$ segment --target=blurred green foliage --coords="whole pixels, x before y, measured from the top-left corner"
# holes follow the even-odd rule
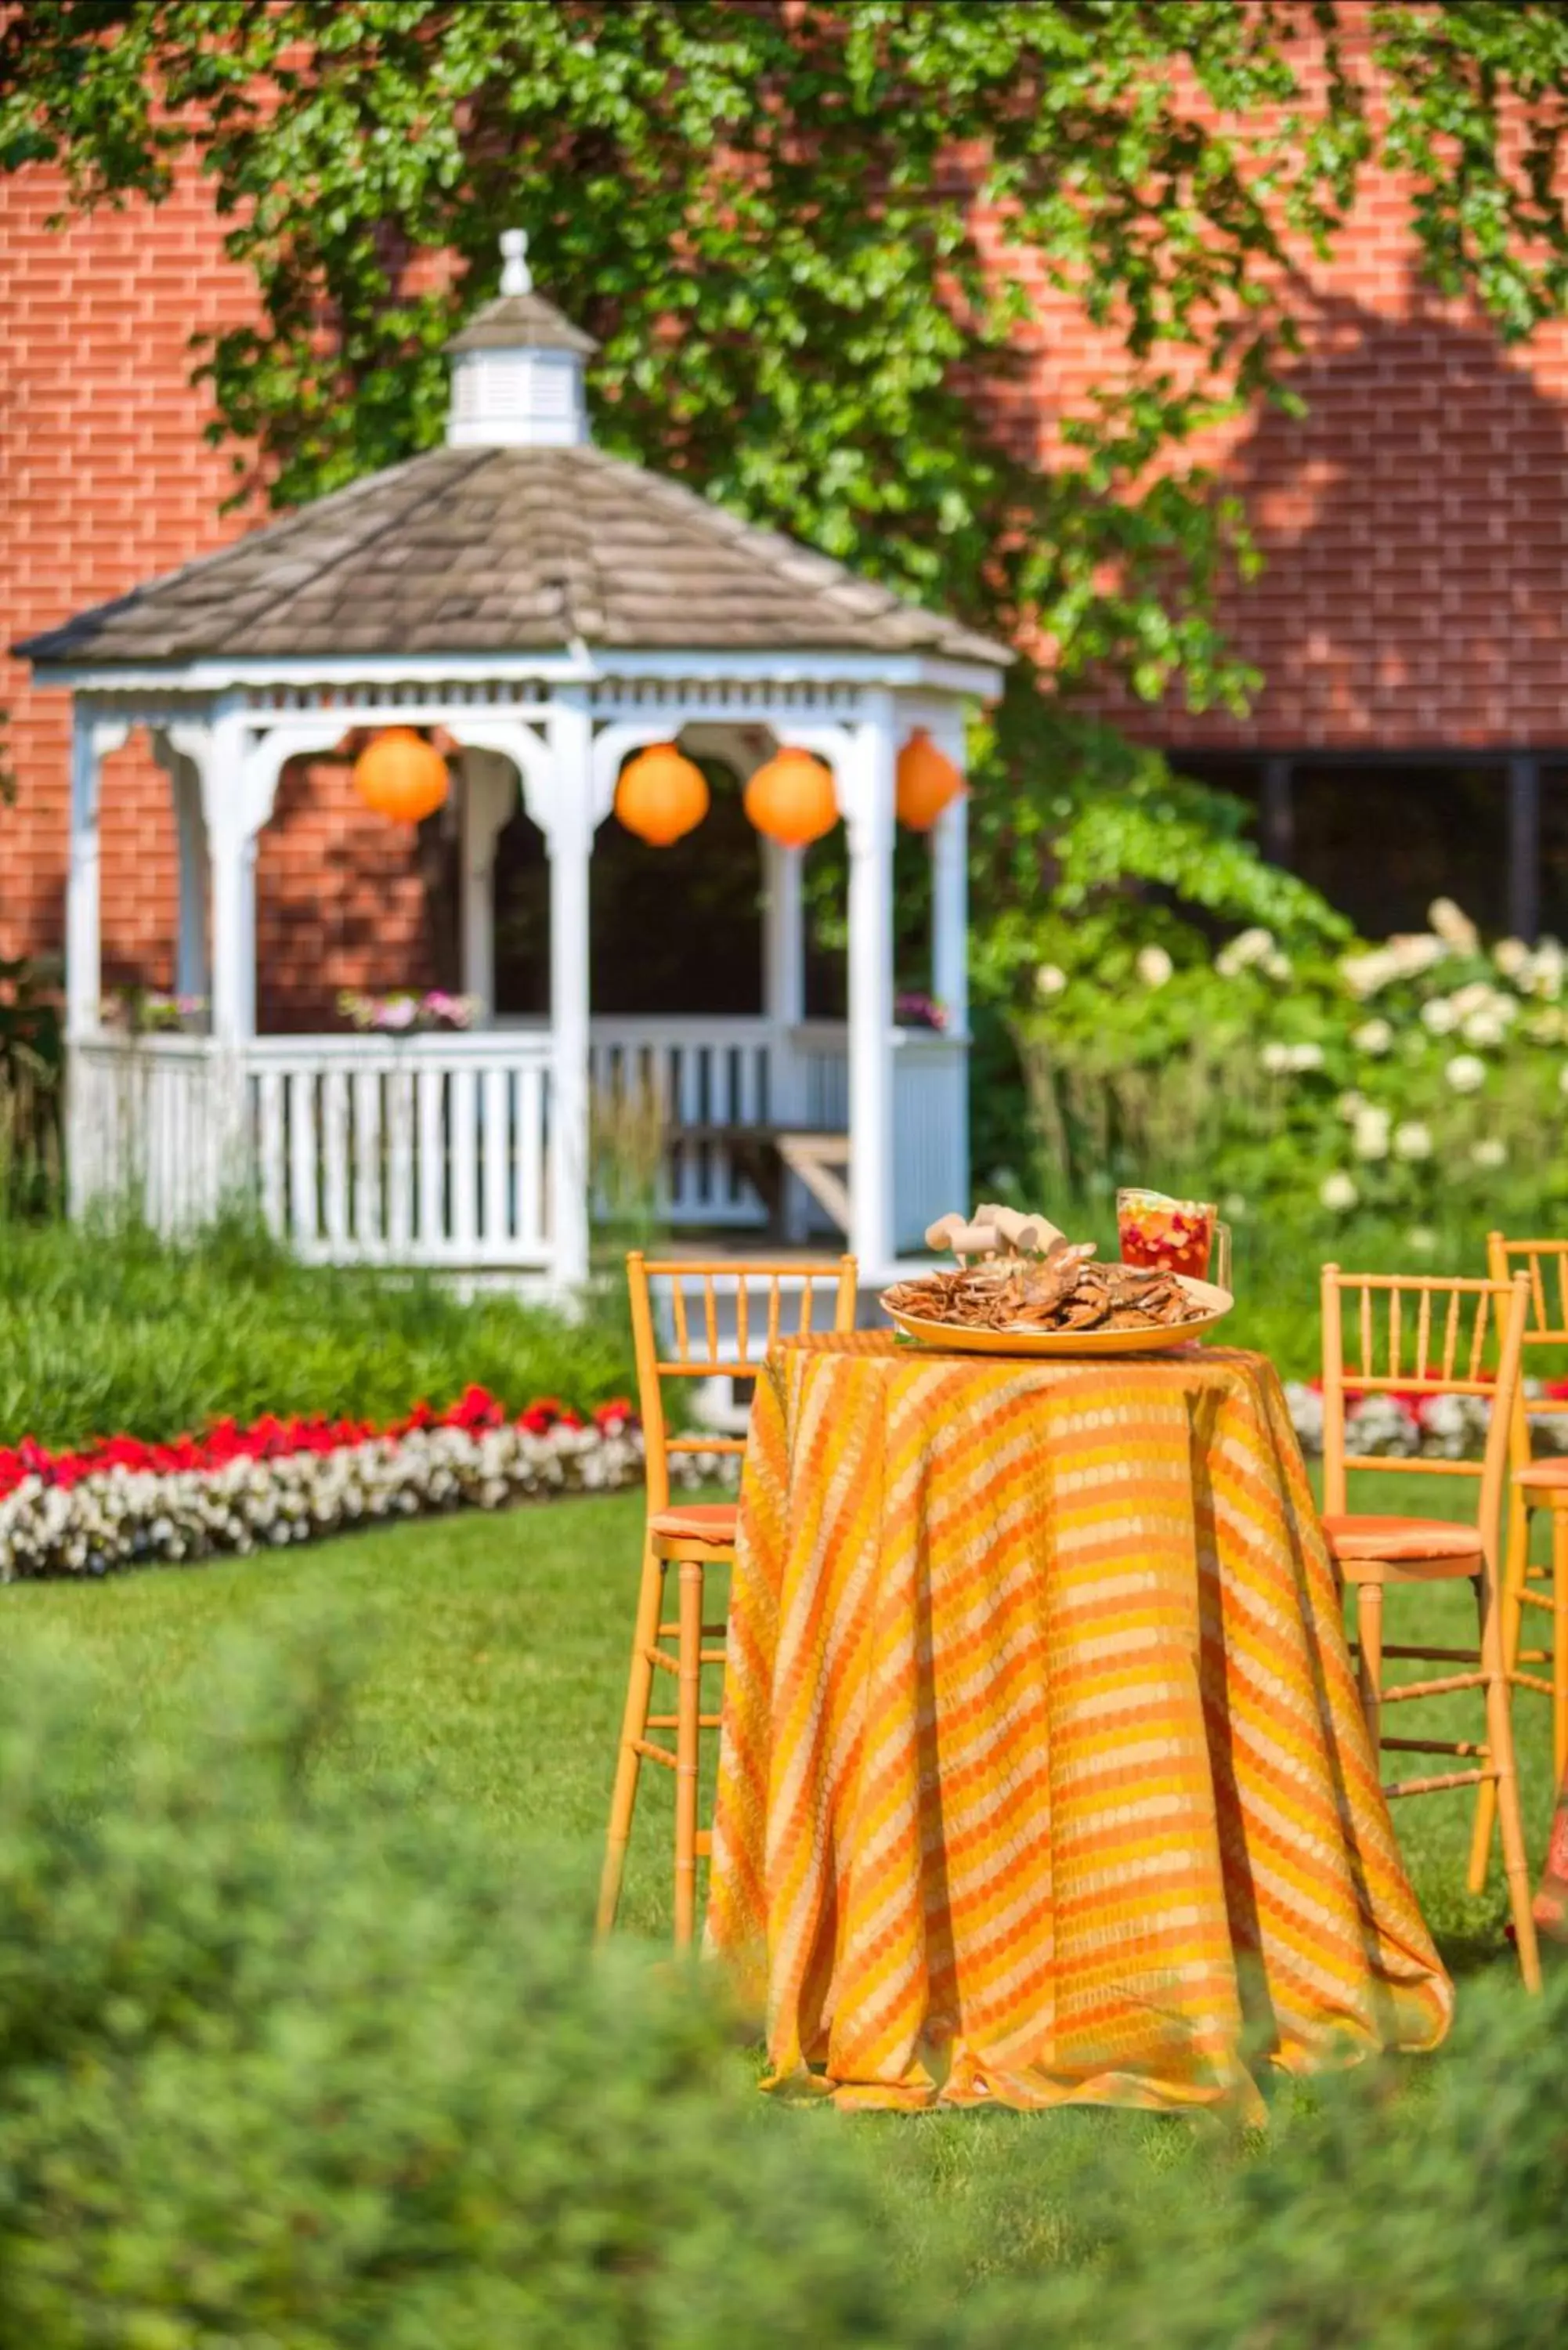
[[[716,1981],[655,1965],[636,1943],[588,1960],[588,1873],[538,1847],[497,1846],[415,1782],[356,1779],[351,1798],[326,1763],[356,1706],[343,1623],[305,1611],[286,1632],[267,1643],[221,1641],[189,1660],[200,1685],[161,1740],[131,1730],[106,1688],[35,1637],[0,1698],[0,2342],[59,2350],[489,2350],[513,2341],[552,2350],[1010,2350],[1020,2342],[1177,2350],[1550,2350],[1568,2322],[1568,1976],[1532,2003],[1508,1981],[1465,1984],[1456,2040],[1436,2061],[1376,2066],[1308,2089],[1277,2081],[1266,2138],[1173,2122],[1096,2127],[1086,2116],[966,2116],[964,2134],[1006,2141],[985,2208],[919,2189],[925,2163],[956,2140],[909,2121],[852,2124],[767,2103]]]

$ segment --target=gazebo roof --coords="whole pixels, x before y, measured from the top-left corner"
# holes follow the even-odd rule
[[[586,444],[558,447],[440,448],[332,494],[208,556],[21,643],[16,650],[41,666],[177,664],[199,658],[541,652],[580,641],[593,648],[923,654],[1002,668],[1010,650],[857,577],[833,559],[742,521],[685,487]]]
[[[998,670],[1013,658],[1008,649],[859,577],[834,560],[742,520],[679,483],[606,454],[589,441],[581,374],[596,345],[534,289],[522,230],[504,234],[502,290],[452,341],[453,397],[446,445],[349,485],[114,602],[90,608],[14,649],[40,666],[173,667],[213,657],[271,660],[552,653],[582,646],[622,652],[922,656]]]

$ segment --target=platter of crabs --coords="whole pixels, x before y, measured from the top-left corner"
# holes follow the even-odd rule
[[[928,1229],[927,1245],[953,1254],[957,1270],[940,1267],[893,1285],[882,1295],[881,1305],[907,1340],[927,1348],[1002,1356],[1081,1358],[1139,1354],[1181,1347],[1210,1331],[1231,1310],[1233,1296],[1213,1284],[1158,1268],[1096,1261],[1094,1243],[1073,1243],[1045,1219],[991,1205],[977,1209],[971,1220],[950,1214]]]

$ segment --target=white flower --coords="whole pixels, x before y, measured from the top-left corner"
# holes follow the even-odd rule
[[[1174,964],[1168,952],[1159,945],[1148,945],[1140,950],[1136,959],[1135,967],[1138,977],[1146,986],[1153,990],[1164,986],[1173,975]]]
[[[1455,991],[1449,1000],[1457,1017],[1463,1019],[1479,1010],[1490,1009],[1503,1000],[1488,981],[1473,981]]]
[[[1306,1073],[1321,1069],[1324,1065],[1323,1047],[1313,1042],[1288,1043],[1273,1039],[1262,1048],[1260,1057],[1262,1067],[1271,1074]]]
[[[1267,929],[1254,926],[1244,931],[1220,949],[1215,959],[1215,970],[1223,977],[1233,978],[1252,965],[1264,962],[1273,948],[1272,935]]]
[[[1250,1211],[1249,1203],[1244,1195],[1232,1191],[1226,1194],[1221,1204],[1226,1217],[1234,1221],[1244,1219]]]
[[[1516,982],[1528,974],[1532,960],[1531,951],[1525,941],[1514,937],[1507,937],[1496,942],[1492,951],[1495,965],[1504,977]]]
[[[1559,1006],[1549,1004],[1527,1017],[1524,1025],[1526,1034],[1536,1043],[1549,1045],[1562,1043],[1565,1033],[1564,1014]]]
[[[1416,1227],[1407,1234],[1407,1246],[1413,1254],[1429,1256],[1435,1253],[1438,1244],[1437,1233],[1428,1227]]]
[[[1352,993],[1363,1000],[1377,992],[1397,975],[1394,961],[1385,949],[1373,949],[1362,954],[1345,957],[1340,966],[1341,973]]]
[[[1417,1160],[1429,1157],[1434,1147],[1429,1128],[1424,1122],[1413,1120],[1403,1122],[1394,1129],[1392,1139],[1394,1155],[1404,1160]]]
[[[1461,1094],[1474,1093],[1485,1084],[1486,1065],[1472,1054],[1460,1054],[1446,1064],[1445,1076],[1451,1089]]]
[[[1506,1024],[1489,1008],[1473,1013],[1464,1021],[1461,1032],[1466,1042],[1475,1046],[1486,1048],[1499,1046],[1506,1041]]]
[[[1420,1016],[1424,1026],[1434,1035],[1442,1035],[1451,1033],[1459,1024],[1459,1015],[1451,1000],[1436,996],[1422,1006]]]
[[[1061,993],[1067,985],[1067,975],[1058,965],[1047,962],[1042,964],[1036,971],[1034,983],[1036,993],[1043,999],[1050,999]]]
[[[1394,1031],[1389,1022],[1379,1016],[1364,1023],[1352,1033],[1351,1042],[1357,1050],[1372,1055],[1382,1055],[1391,1048],[1394,1039]]]
[[[1563,1094],[1568,1094],[1568,1063],[1564,1063],[1560,1069],[1559,1079],[1559,1088]]]
[[[1428,920],[1431,930],[1450,951],[1461,955],[1473,955],[1479,951],[1480,940],[1476,927],[1453,900],[1445,897],[1434,900],[1428,909]]]
[[[1528,983],[1531,993],[1554,1003],[1562,993],[1565,976],[1565,958],[1563,944],[1549,936],[1540,941],[1532,958],[1528,974]]]
[[[1369,1103],[1357,1112],[1353,1125],[1352,1148],[1356,1157],[1367,1160],[1382,1159],[1388,1155],[1392,1122],[1391,1114],[1386,1109]]]
[[[1326,1177],[1320,1188],[1319,1199],[1323,1206],[1334,1212],[1345,1212],[1355,1207],[1360,1197],[1357,1186],[1349,1172],[1334,1171]]]
[[[1360,1090],[1352,1088],[1340,1094],[1335,1102],[1336,1114],[1345,1121],[1353,1120],[1366,1105],[1366,1097]]]
[[[1386,951],[1396,978],[1416,978],[1446,960],[1449,950],[1448,942],[1439,936],[1428,933],[1396,934],[1387,941]]]
[[[1303,1451],[1310,1453],[1320,1453],[1322,1449],[1324,1415],[1321,1393],[1303,1382],[1285,1382],[1284,1392],[1288,1411],[1295,1432]]]
[[[1346,1416],[1345,1435],[1347,1449],[1357,1453],[1400,1456],[1416,1453],[1419,1445],[1419,1430],[1413,1418],[1391,1396],[1380,1392],[1365,1396]]]
[[[1470,1155],[1473,1163],[1481,1169],[1499,1169],[1507,1162],[1508,1153],[1506,1143],[1499,1137],[1487,1137],[1477,1140],[1472,1146]]]
[[[1267,976],[1278,983],[1287,982],[1293,974],[1293,966],[1290,958],[1278,949],[1272,951],[1263,960],[1262,967]]]

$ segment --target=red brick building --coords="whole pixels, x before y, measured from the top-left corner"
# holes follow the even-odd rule
[[[1257,800],[1265,843],[1373,929],[1417,920],[1431,895],[1448,889],[1490,926],[1568,931],[1568,330],[1555,328],[1513,355],[1474,321],[1420,295],[1398,190],[1375,183],[1334,265],[1311,271],[1303,422],[1269,413],[1243,420],[1216,453],[1246,501],[1267,567],[1226,603],[1231,637],[1266,681],[1248,720],[1110,704],[1129,728],[1169,749],[1181,766]],[[47,226],[64,192],[53,174],[39,169],[0,180],[0,614],[7,644],[224,542],[258,515],[220,511],[234,484],[229,454],[204,445],[208,404],[190,384],[190,337],[246,315],[248,282],[225,262],[203,189],[188,179],[169,203]],[[317,1021],[339,987],[400,985],[437,972],[442,917],[429,866],[354,801],[344,767],[323,764],[286,777],[258,874],[263,1026]],[[70,718],[65,696],[32,690],[25,665],[7,660],[0,690],[18,800],[0,815],[0,951],[48,951],[61,944]],[[115,757],[116,787],[106,792],[103,881],[106,981],[171,984],[176,883],[168,783],[135,740]],[[1094,375],[1100,355],[1069,314],[1048,309],[1036,383],[1042,433]]]

